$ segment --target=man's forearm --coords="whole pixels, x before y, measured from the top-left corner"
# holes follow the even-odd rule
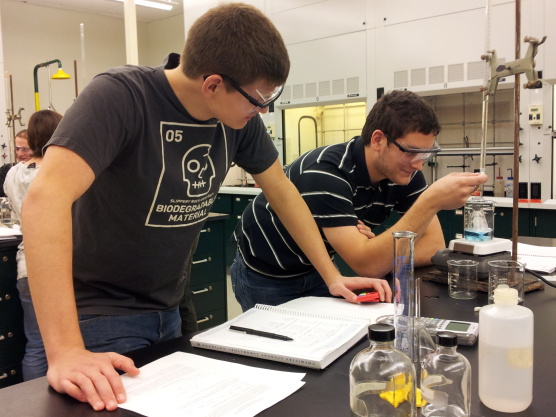
[[[445,244],[443,232],[437,216],[435,216],[431,221],[427,229],[415,245],[414,258],[415,267],[426,266],[431,264],[431,257],[439,250],[445,248]]]
[[[23,227],[28,277],[34,306],[45,348],[49,361],[67,347],[84,347],[79,328],[72,279],[71,209],[59,207],[56,201],[45,201],[44,193],[30,194],[23,205]]]

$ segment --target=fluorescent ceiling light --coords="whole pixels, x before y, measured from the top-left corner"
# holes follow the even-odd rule
[[[174,2],[164,0],[160,0],[160,2],[149,0],[134,0],[135,5],[148,7],[160,9],[164,10],[168,10],[168,11],[173,9]],[[120,2],[124,2],[124,0],[115,0]]]

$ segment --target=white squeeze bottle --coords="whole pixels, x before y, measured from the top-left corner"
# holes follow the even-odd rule
[[[504,197],[505,195],[505,183],[503,177],[502,177],[500,172],[500,168],[499,167],[499,172],[494,182],[494,197]]]
[[[522,411],[529,407],[532,401],[533,375],[533,345],[534,321],[532,311],[524,306],[519,306],[517,290],[504,285],[499,285],[494,292],[494,303],[481,308],[479,316],[479,360],[478,367],[479,395],[480,399],[487,407],[500,412],[514,413]]]
[[[505,186],[505,196],[508,197],[513,197],[513,170],[510,168],[507,169],[510,171],[510,176],[507,177],[507,180]]]

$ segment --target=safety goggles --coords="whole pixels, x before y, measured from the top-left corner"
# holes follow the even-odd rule
[[[32,150],[30,148],[26,147],[16,146],[15,148],[16,152],[19,152],[28,153]]]
[[[228,76],[223,74],[216,74],[223,78],[227,82],[244,97],[245,97],[252,106],[253,107],[245,105],[244,108],[247,113],[252,113],[267,107],[277,100],[281,94],[283,90],[284,86],[277,86],[274,91],[265,94],[261,93],[258,89],[255,89],[252,95],[248,93],[240,87],[238,83]]]
[[[409,163],[422,162],[424,163],[432,158],[438,154],[442,150],[435,141],[433,148],[407,148],[398,143],[396,140],[392,139],[387,135],[385,134],[388,142],[393,144],[404,153],[402,157],[404,161]]]

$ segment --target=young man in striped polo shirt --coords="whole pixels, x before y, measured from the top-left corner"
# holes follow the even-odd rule
[[[434,140],[441,128],[433,109],[420,97],[410,91],[393,91],[380,98],[369,113],[361,135],[343,143],[317,148],[302,155],[287,168],[286,173],[305,200],[317,224],[330,255],[339,254],[359,276],[382,277],[390,272],[393,266],[393,231],[412,231],[418,234],[415,243],[415,266],[430,265],[430,258],[438,250],[445,247],[442,230],[436,214],[439,210],[460,208],[476,187],[486,181],[486,175],[471,173],[452,173],[428,186],[421,170],[426,161],[440,151]],[[261,193],[245,210],[234,234],[238,244],[237,256],[231,268],[232,282],[236,297],[243,309],[247,310],[257,303],[276,305],[303,296],[326,296],[330,294],[326,284],[286,230]],[[402,217],[388,232],[375,237],[371,230],[386,220],[393,209]]]

